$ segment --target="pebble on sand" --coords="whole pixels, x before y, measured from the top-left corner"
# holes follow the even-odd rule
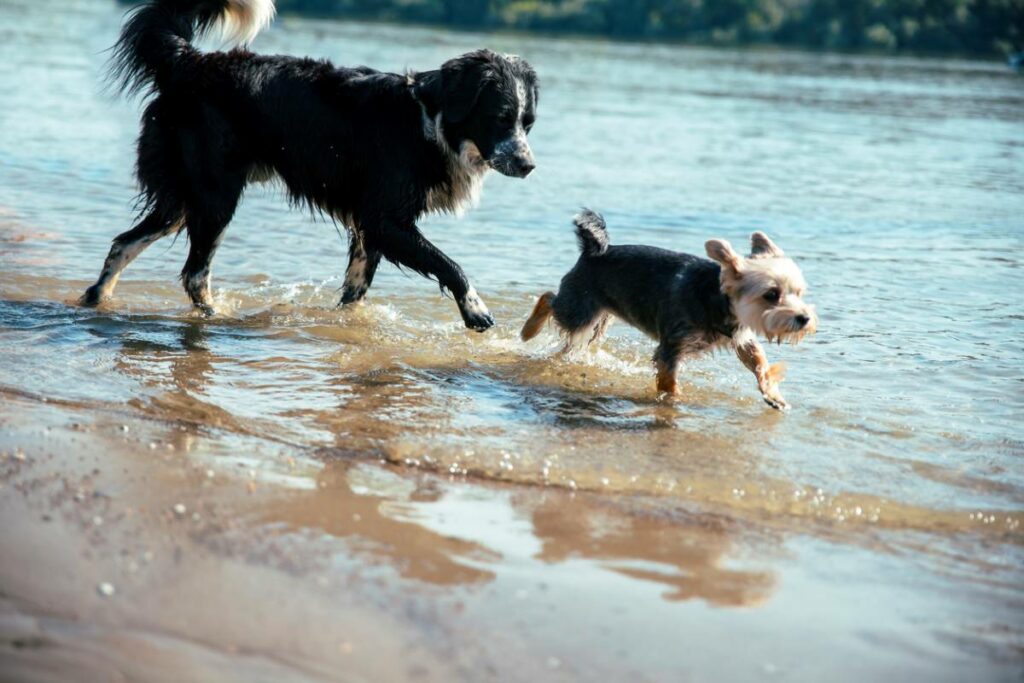
[[[97,590],[100,595],[105,597],[109,597],[115,594],[115,589],[112,583],[106,582],[102,582],[97,586]]]
[[[185,505],[181,503],[177,503],[172,508],[175,515],[179,517],[183,517],[186,513],[187,509]]]

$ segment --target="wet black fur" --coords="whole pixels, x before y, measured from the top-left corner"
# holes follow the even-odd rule
[[[728,299],[720,288],[720,266],[709,259],[649,246],[609,244],[603,218],[594,212],[585,211],[575,220],[582,253],[573,268],[563,277],[557,294],[550,303],[557,325],[570,334],[590,328],[604,315],[609,313],[639,329],[660,342],[655,360],[670,364],[676,360],[683,346],[693,349],[713,346],[732,337],[738,327]]]
[[[409,75],[378,72],[367,67],[339,68],[324,60],[255,54],[244,50],[203,54],[190,45],[194,36],[209,26],[226,7],[226,0],[154,0],[133,11],[115,48],[113,76],[123,90],[150,93],[138,142],[137,173],[145,215],[135,228],[117,237],[114,246],[170,230],[182,221],[191,245],[182,276],[184,280],[206,269],[247,183],[254,178],[280,177],[292,202],[342,221],[356,233],[352,252],[367,260],[366,285],[360,292],[346,292],[349,301],[363,296],[381,257],[433,278],[460,300],[471,287],[462,269],[420,234],[415,221],[428,210],[428,194],[453,192],[452,156],[425,134],[424,111],[430,120],[441,112],[446,145],[457,152],[463,140],[473,140],[486,160],[514,123],[517,106],[515,79],[523,80],[529,97],[523,123],[532,124],[537,98],[537,78],[527,62],[480,50],[446,62],[440,69]],[[488,315],[466,320],[467,325],[481,330],[494,323]]]

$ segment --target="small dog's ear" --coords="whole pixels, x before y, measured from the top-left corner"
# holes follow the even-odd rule
[[[758,231],[751,234],[751,258],[757,258],[780,257],[784,256],[784,252],[777,245],[773,243],[765,233]]]
[[[738,274],[742,268],[743,259],[739,254],[735,252],[728,241],[715,239],[706,242],[705,247],[708,257],[720,264],[725,269],[734,274]]]

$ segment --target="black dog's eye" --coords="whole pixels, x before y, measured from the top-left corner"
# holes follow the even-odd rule
[[[779,301],[781,294],[779,289],[773,288],[765,293],[762,298],[771,303],[776,303]]]

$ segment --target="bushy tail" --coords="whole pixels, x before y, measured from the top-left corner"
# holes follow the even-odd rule
[[[217,28],[223,41],[232,46],[248,44],[273,18],[275,11],[273,0],[148,0],[130,12],[114,49],[110,64],[111,80],[117,89],[128,94],[160,88],[162,83],[173,75],[173,68],[181,56],[195,50],[191,44],[196,37]]]
[[[574,219],[577,239],[582,253],[586,256],[598,256],[608,251],[609,241],[605,221],[601,215],[589,209],[584,208]]]

